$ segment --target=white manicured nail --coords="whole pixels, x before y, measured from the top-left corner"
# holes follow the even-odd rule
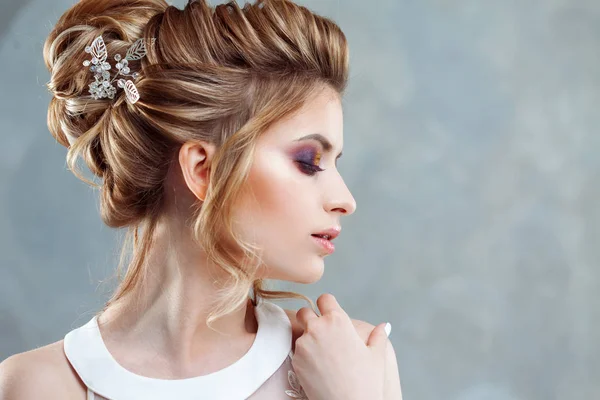
[[[385,326],[385,330],[387,337],[389,337],[391,330],[391,325],[388,321]]]

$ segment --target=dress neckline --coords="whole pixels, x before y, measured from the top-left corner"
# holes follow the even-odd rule
[[[97,315],[90,319],[86,324],[67,333],[64,339],[64,351],[69,361],[87,387],[99,395],[112,400],[161,400],[169,398],[181,400],[191,400],[205,397],[214,400],[227,400],[246,399],[253,393],[275,373],[291,352],[292,340],[291,322],[283,309],[275,304],[261,299],[254,308],[258,329],[253,343],[247,352],[239,359],[225,368],[206,375],[180,379],[168,379],[152,378],[140,375],[126,369],[117,362],[108,350],[98,328]]]

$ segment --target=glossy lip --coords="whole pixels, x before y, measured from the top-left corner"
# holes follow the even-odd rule
[[[337,226],[332,228],[326,229],[322,231],[314,233],[313,235],[317,234],[320,235],[328,235],[329,237],[329,241],[333,240],[334,239],[339,235],[341,231],[341,227]]]
[[[335,251],[335,247],[333,243],[329,240],[322,238],[312,236],[317,243],[318,244],[329,254],[331,254]]]
[[[328,254],[332,254],[335,250],[335,247],[331,240],[335,239],[340,234],[341,230],[341,226],[336,226],[331,228],[320,231],[311,235],[321,247],[325,249]],[[312,235],[328,235],[329,239],[322,238]]]

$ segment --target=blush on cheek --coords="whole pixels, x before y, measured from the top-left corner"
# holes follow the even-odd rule
[[[294,209],[294,199],[298,198],[298,190],[296,179],[298,174],[297,170],[290,161],[282,157],[272,156],[268,158],[266,153],[264,158],[258,155],[250,172],[248,182],[248,186],[254,195],[256,204],[265,212],[275,214]]]
[[[279,279],[291,281],[311,282],[319,279],[323,266],[318,247],[314,244],[310,234],[315,225],[311,212],[314,207],[316,193],[312,192],[313,182],[300,172],[289,155],[279,149],[274,152],[257,149],[254,162],[251,168],[246,184],[246,188],[234,210],[236,227],[244,237],[262,249],[262,257],[267,267],[261,269],[261,274],[268,274],[268,279]]]
[[[296,175],[300,175],[290,161],[281,156],[264,150],[257,149],[244,191],[234,209],[236,228],[247,240],[254,242],[268,252],[273,248],[282,247],[282,241],[294,246],[290,228],[298,229],[299,210],[303,208],[298,206],[298,186],[294,181]]]

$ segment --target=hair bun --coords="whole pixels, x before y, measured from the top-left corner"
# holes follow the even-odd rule
[[[81,156],[92,173],[104,179],[105,190],[111,193],[116,191],[110,184],[115,180],[113,170],[106,153],[111,120],[111,98],[95,99],[90,95],[90,85],[94,80],[94,74],[83,63],[90,58],[90,54],[85,51],[100,35],[103,39],[108,55],[125,54],[130,46],[138,39],[144,36],[144,32],[150,19],[163,13],[170,6],[163,0],[81,0],[68,9],[59,19],[44,43],[43,54],[44,61],[50,73],[50,79],[47,86],[53,96],[49,104],[47,123],[52,136],[63,146],[71,148],[76,144],[67,157],[71,167],[76,156]],[[84,181],[92,184],[75,170],[73,172]],[[139,67],[132,65],[132,70]]]

